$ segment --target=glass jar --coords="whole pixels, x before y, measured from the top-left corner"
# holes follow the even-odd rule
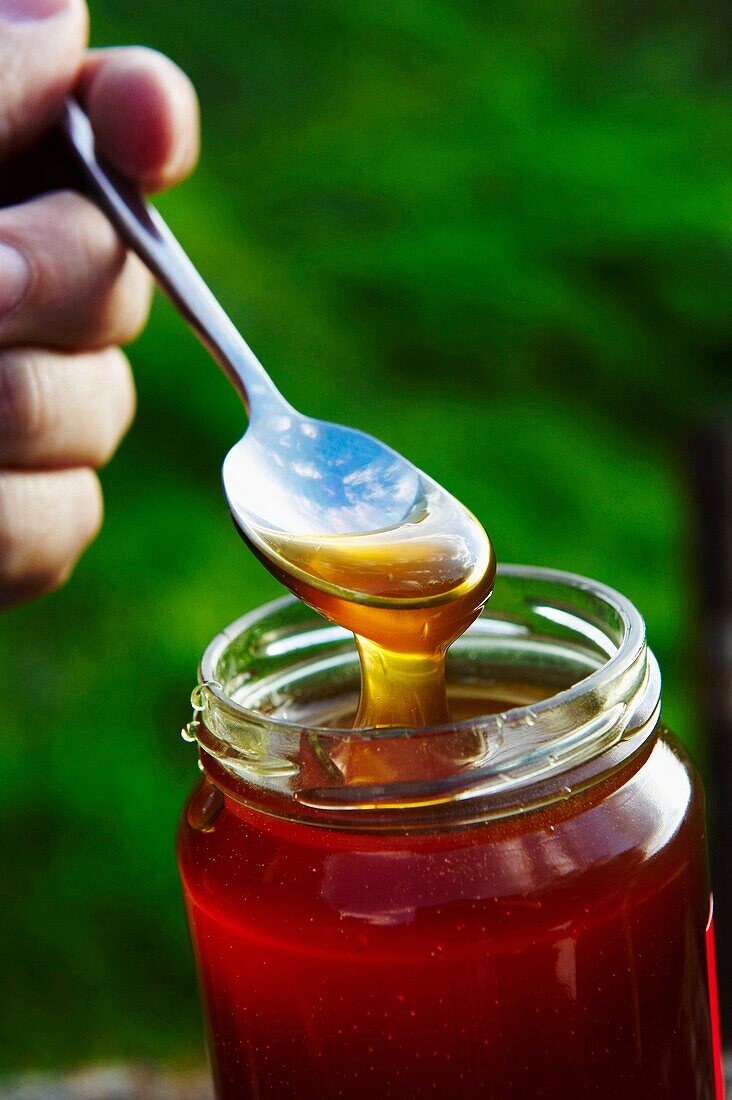
[[[453,724],[427,730],[349,729],[360,680],[353,638],[288,596],[251,613],[221,633],[205,651],[188,736],[197,739],[203,778],[184,811],[178,841],[179,862],[205,1006],[212,1062],[219,1100],[315,1100],[436,1097],[466,1100],[555,1100],[587,1096],[601,1100],[709,1100],[723,1096],[709,947],[712,941],[703,797],[696,771],[674,737],[659,724],[660,676],[637,611],[623,596],[595,582],[560,572],[503,566],[485,613],[449,651],[448,674]]]

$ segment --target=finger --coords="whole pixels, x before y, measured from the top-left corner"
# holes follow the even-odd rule
[[[30,144],[52,121],[58,113],[63,99],[75,81],[82,61],[88,26],[87,10],[83,0],[0,0],[0,158],[5,158],[10,152]]]
[[[126,251],[106,218],[94,205],[74,193],[60,192],[0,211],[0,345],[39,344],[75,349],[93,349],[126,343],[135,338],[148,316],[151,294],[151,279],[138,259]]]
[[[178,182],[192,171],[199,155],[199,109],[195,91],[189,79],[170,59],[155,51],[138,47],[91,51],[82,71],[80,86],[99,146],[120,171],[139,182],[146,190],[158,190]]]
[[[123,353],[117,349],[107,349],[101,352],[71,355],[35,349],[0,352],[0,467],[42,467],[83,466],[98,467],[109,460],[133,419],[135,405],[135,393],[131,370]]]
[[[103,512],[100,486],[94,473],[86,468],[50,472],[0,471],[0,606],[6,606],[51,590],[66,580],[81,553],[98,532]]]

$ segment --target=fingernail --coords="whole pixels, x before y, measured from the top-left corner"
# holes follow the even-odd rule
[[[0,243],[0,317],[4,316],[17,306],[28,291],[31,277],[31,270],[27,260],[17,249],[4,243]]]
[[[0,18],[13,22],[23,23],[43,20],[54,16],[67,6],[68,0],[0,0]]]

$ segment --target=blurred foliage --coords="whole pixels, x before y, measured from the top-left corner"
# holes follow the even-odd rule
[[[204,158],[195,179],[161,201],[164,211],[288,397],[304,411],[369,429],[414,459],[471,506],[493,534],[499,558],[567,568],[611,582],[638,603],[665,673],[666,718],[697,751],[691,652],[694,616],[689,530],[682,475],[684,441],[693,422],[730,406],[727,352],[732,344],[730,14],[721,2],[549,0],[395,0],[377,5],[368,0],[218,0],[213,7],[184,0],[98,0],[92,14],[96,44],[140,41],[170,53],[195,79],[203,104]],[[175,1058],[199,1051],[199,1020],[172,850],[176,816],[195,773],[194,755],[178,738],[201,649],[221,626],[277,592],[277,586],[243,548],[228,520],[219,485],[220,461],[245,424],[233,392],[166,304],[157,304],[150,327],[133,350],[141,407],[133,434],[104,476],[108,516],[104,532],[64,591],[6,615],[0,648],[8,696],[3,745],[0,941],[5,984],[0,1062],[11,1067],[130,1055]]]

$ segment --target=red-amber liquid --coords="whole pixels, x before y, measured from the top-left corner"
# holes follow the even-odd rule
[[[215,1076],[220,1100],[379,1100],[433,1097],[450,1100],[716,1100],[705,934],[709,910],[702,800],[697,780],[683,755],[664,734],[643,757],[586,792],[547,807],[486,824],[433,832],[383,834],[324,828],[270,817],[229,797],[216,817],[217,791],[195,794],[179,835],[179,860],[203,992]]]

